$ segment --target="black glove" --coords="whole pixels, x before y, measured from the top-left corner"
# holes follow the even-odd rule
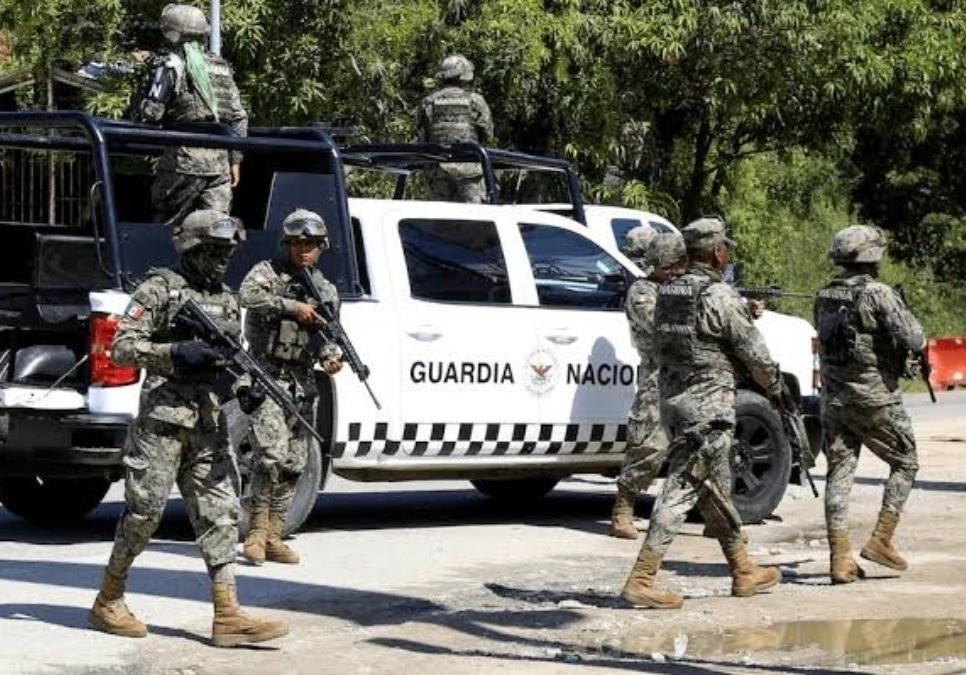
[[[256,411],[266,399],[266,392],[260,383],[257,382],[250,386],[245,386],[239,387],[237,394],[237,398],[240,408],[246,415],[250,415]]]
[[[221,359],[220,353],[204,341],[195,340],[175,342],[171,346],[171,357],[174,369],[177,374],[191,374],[214,370]]]

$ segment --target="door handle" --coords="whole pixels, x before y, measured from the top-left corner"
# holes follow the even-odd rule
[[[442,337],[442,332],[434,326],[420,326],[406,333],[411,337],[417,340],[427,342],[434,341]]]
[[[571,334],[559,333],[546,335],[545,338],[549,341],[559,345],[568,345],[577,341],[577,336]]]

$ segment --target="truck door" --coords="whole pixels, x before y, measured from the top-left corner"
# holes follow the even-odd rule
[[[596,243],[581,233],[558,225],[521,222],[517,226],[527,255],[536,293],[539,348],[557,372],[556,379],[539,398],[540,420],[543,425],[552,425],[557,436],[563,428],[567,442],[566,452],[621,452],[625,446],[627,416],[633,396],[638,357],[633,347],[622,307],[630,274],[622,264]]]
[[[535,338],[535,326],[526,316],[531,310],[513,304],[518,291],[502,243],[506,230],[514,237],[513,223],[470,217],[426,218],[424,208],[418,217],[400,217],[393,223],[398,233],[399,254],[405,266],[405,284],[399,284],[401,361],[399,374],[402,441],[400,451],[412,456],[514,454],[531,450],[537,438],[538,400],[522,385],[522,367]]]

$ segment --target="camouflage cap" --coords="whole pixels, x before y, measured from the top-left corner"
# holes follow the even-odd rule
[[[312,240],[328,245],[327,227],[322,217],[315,212],[300,208],[288,215],[283,222],[283,241],[304,240]]]
[[[726,236],[725,224],[721,219],[713,217],[706,217],[693,221],[681,230],[688,252],[705,252],[713,250],[720,243],[724,243],[731,247],[735,245],[733,241]]]
[[[235,245],[244,240],[244,232],[238,219],[220,211],[214,210],[196,210],[188,215],[175,231],[173,236],[176,251],[181,254],[205,243],[218,243],[228,245]]]
[[[634,259],[647,257],[650,251],[651,244],[657,235],[656,231],[648,225],[638,225],[627,232],[621,250],[629,258]]]
[[[160,27],[166,38],[172,42],[178,42],[185,38],[203,38],[210,34],[210,27],[204,13],[196,7],[189,5],[172,3],[164,6],[161,13]]]
[[[687,250],[684,238],[681,233],[674,231],[669,231],[657,235],[651,242],[651,251],[650,258],[654,267],[659,269],[669,267],[683,258],[687,255]]]
[[[853,225],[838,231],[834,236],[828,253],[829,257],[833,262],[842,264],[851,263],[874,263],[880,261],[886,248],[886,241],[884,233],[877,228],[863,225]]]
[[[474,76],[474,67],[471,61],[461,54],[453,54],[444,58],[440,65],[437,75],[437,79],[443,82],[457,80],[463,82],[469,82],[473,80]]]

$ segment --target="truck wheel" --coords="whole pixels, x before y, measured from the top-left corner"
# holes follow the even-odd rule
[[[543,497],[553,489],[560,480],[556,478],[529,478],[527,479],[482,479],[472,480],[471,484],[481,493],[495,500],[507,502],[517,502],[535,500]]]
[[[36,476],[9,476],[0,478],[0,502],[11,512],[29,521],[47,525],[78,521],[100,504],[109,488],[111,483],[108,479],[99,477],[70,479],[60,478],[44,478]]]
[[[738,390],[736,404],[737,425],[732,450],[733,497],[735,505],[744,523],[756,523],[771,515],[783,498],[791,474],[792,462],[791,448],[785,436],[779,414],[763,396],[747,390]]]

